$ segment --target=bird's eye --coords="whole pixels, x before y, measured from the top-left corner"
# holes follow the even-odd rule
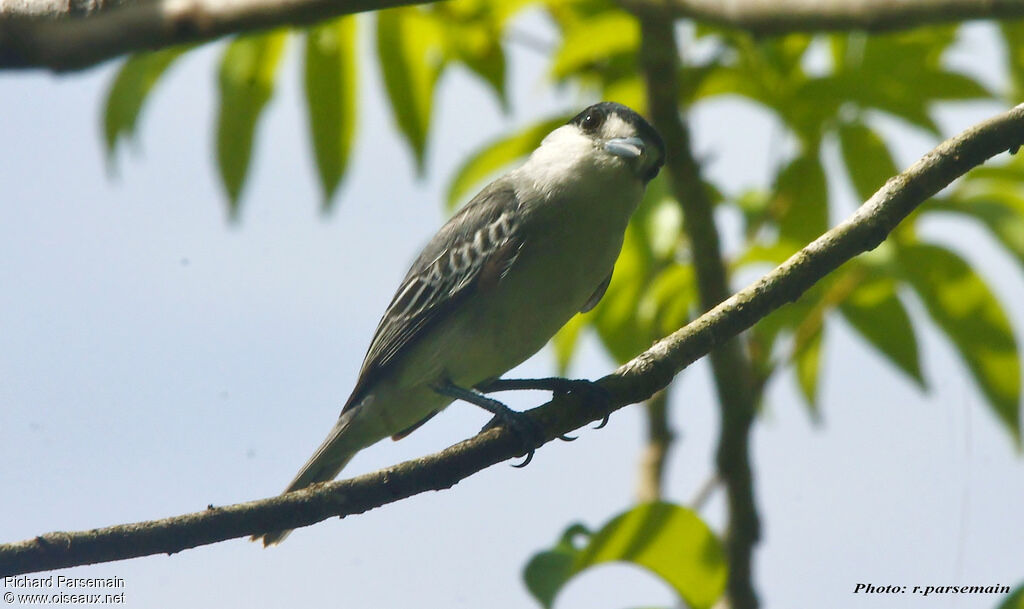
[[[587,131],[593,131],[601,126],[605,119],[605,114],[601,110],[595,109],[587,113],[582,122],[582,127]]]

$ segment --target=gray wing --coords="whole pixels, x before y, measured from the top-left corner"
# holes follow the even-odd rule
[[[588,299],[579,312],[581,313],[585,313],[593,309],[603,297],[607,290],[611,281],[613,272],[610,272],[608,276],[603,280]]]
[[[343,411],[347,410],[360,400],[368,386],[394,361],[395,357],[477,290],[493,287],[508,271],[521,248],[519,205],[514,189],[505,180],[498,180],[485,188],[444,225],[423,250],[401,283],[380,322],[363,363],[359,379]]]

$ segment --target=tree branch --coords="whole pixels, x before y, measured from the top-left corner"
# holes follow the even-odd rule
[[[656,393],[644,403],[647,417],[647,443],[641,461],[638,474],[637,501],[641,503],[656,501],[662,498],[665,465],[669,451],[676,436],[668,423],[668,397],[672,387],[668,387]]]
[[[286,26],[304,26],[332,17],[399,6],[434,2],[438,0],[0,0],[0,69],[23,68],[45,68],[60,72],[87,68],[125,54],[211,40],[229,35]],[[621,0],[633,12],[668,19],[686,18],[764,35],[803,32],[859,30],[884,31],[968,20],[1024,17],[1024,2],[1017,0]]]
[[[701,22],[743,30],[760,35],[775,35],[796,32],[812,32],[860,30],[872,32],[903,30],[926,25],[985,19],[1003,19],[1024,17],[1024,3],[1020,0],[621,0],[623,4],[637,14],[645,13],[671,19],[688,18]]]
[[[674,23],[669,20],[646,17],[640,20],[642,36],[640,58],[645,78],[651,115],[655,127],[666,140],[666,168],[673,192],[684,211],[684,228],[689,238],[702,310],[709,310],[729,296],[728,280],[713,214],[713,206],[704,187],[699,166],[692,153],[689,131],[678,110],[679,86],[677,75],[680,71],[679,50],[674,37]],[[709,355],[718,399],[721,422],[716,458],[718,473],[727,491],[729,521],[725,543],[729,566],[727,593],[732,609],[756,609],[758,603],[752,580],[752,553],[760,535],[760,526],[754,494],[749,455],[749,435],[754,420],[756,403],[749,358],[739,337],[735,336],[721,342]]]
[[[684,368],[782,305],[795,300],[812,285],[850,259],[877,246],[898,223],[931,196],[971,168],[1003,151],[1024,145],[1024,104],[978,125],[941,144],[900,175],[893,178],[847,220],[818,238],[771,272],[683,328],[657,342],[654,346],[599,381],[612,398],[605,408],[595,408],[570,395],[529,411],[545,432],[541,445],[618,409],[646,399],[665,386]],[[287,495],[158,520],[79,532],[54,532],[21,542],[0,545],[0,577],[4,576],[178,551],[232,538],[312,524],[330,517],[356,514],[427,491],[446,489],[476,472],[530,449],[504,429],[493,429],[436,454],[345,481],[326,483]]]
[[[138,0],[95,11],[84,17],[77,17],[71,2],[60,3],[69,10],[59,15],[40,15],[29,11],[17,12],[19,3],[0,1],[0,68],[48,68],[56,71],[79,70],[128,53],[159,49],[181,44],[208,41],[222,36],[287,26],[305,26],[333,17],[361,12],[436,1],[428,0]]]

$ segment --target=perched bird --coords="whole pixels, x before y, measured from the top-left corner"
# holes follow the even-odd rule
[[[589,107],[548,135],[522,166],[489,184],[440,229],[413,263],[378,325],[354,388],[331,432],[284,492],[294,491],[335,477],[357,452],[386,437],[403,438],[458,398],[482,406],[496,415],[491,425],[522,425],[522,416],[483,394],[488,391],[529,388],[562,391],[580,386],[562,378],[502,382],[499,377],[538,351],[574,314],[592,309],[607,289],[629,219],[640,202],[648,182],[656,176],[664,161],[664,145],[656,130],[637,113],[618,103],[604,102]],[[279,543],[290,531],[277,531],[254,537],[269,545]]]

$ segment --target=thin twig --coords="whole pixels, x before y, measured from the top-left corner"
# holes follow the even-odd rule
[[[658,392],[645,402],[647,425],[647,442],[642,456],[638,474],[637,495],[638,502],[649,502],[659,500],[663,494],[663,480],[668,454],[675,438],[668,421],[668,409],[671,386]]]
[[[693,510],[698,511],[702,510],[722,481],[717,475],[713,474],[699,487],[689,505]]]

